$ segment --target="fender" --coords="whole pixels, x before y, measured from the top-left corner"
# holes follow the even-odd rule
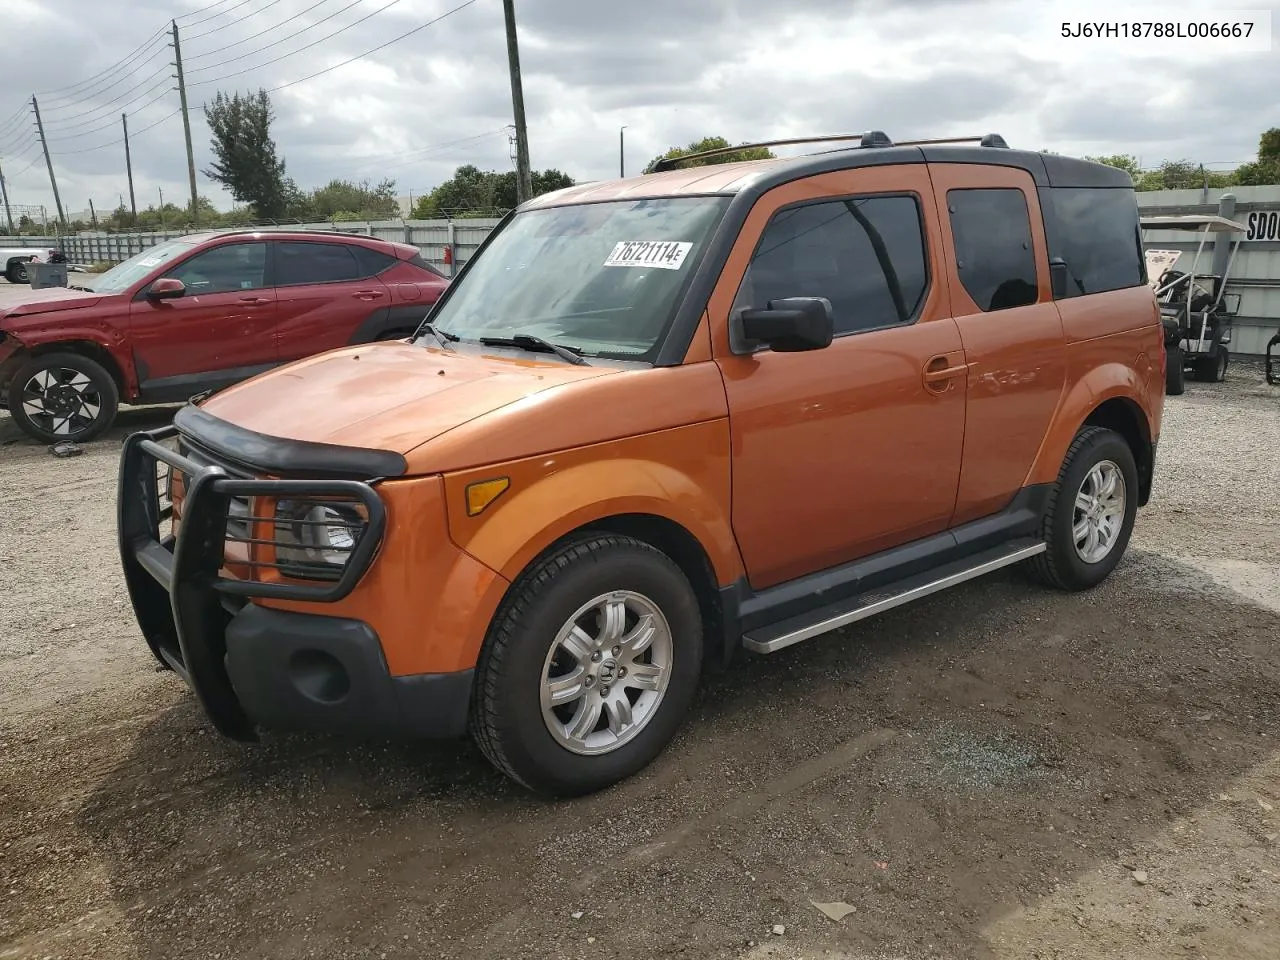
[[[33,353],[64,349],[74,352],[85,352],[91,356],[95,350],[105,354],[111,360],[121,377],[121,399],[131,399],[137,396],[138,386],[137,373],[132,354],[120,333],[114,326],[107,324],[85,323],[67,324],[64,319],[52,320],[57,314],[47,317],[37,314],[30,317],[10,317],[5,325],[5,342],[15,341],[18,347],[6,361],[13,366],[22,362],[22,358]]]
[[[574,529],[615,516],[642,514],[659,517],[679,525],[696,539],[706,554],[719,585],[730,584],[743,575],[743,567],[729,521],[730,474],[728,421],[721,419],[559,453],[447,474],[445,484],[449,533],[457,546],[509,581],[518,576],[536,556]],[[506,477],[511,486],[477,516],[468,516],[466,490],[471,483]]]
[[[1158,422],[1149,402],[1148,377],[1133,366],[1112,361],[1095,367],[1077,381],[1064,395],[1023,485],[1056,483],[1065,456],[1076,434],[1092,412],[1108,400],[1119,398],[1135,403],[1141,412],[1140,425],[1145,442],[1151,443],[1154,435],[1153,424],[1158,430]]]

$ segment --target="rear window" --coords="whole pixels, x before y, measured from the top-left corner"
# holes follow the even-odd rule
[[[428,262],[419,254],[410,258],[408,262],[442,279],[448,279],[443,272]]]
[[[997,188],[993,189],[957,189],[948,191],[947,198],[955,248],[957,271],[964,287],[980,310],[988,312],[1034,304],[1037,300],[1037,277],[1028,207],[1024,194],[1019,189]]]
[[[352,245],[348,248],[353,252],[360,267],[363,278],[377,275],[395,265],[398,261],[393,255],[364,246]]]
[[[1069,275],[1067,297],[1087,295],[1143,285],[1147,282],[1138,209],[1134,191],[1122,188],[1041,188],[1040,193],[1050,258],[1060,258],[1066,263]]]

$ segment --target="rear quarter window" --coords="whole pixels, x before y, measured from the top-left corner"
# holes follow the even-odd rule
[[[367,247],[352,244],[349,248],[355,256],[360,268],[362,278],[375,276],[394,266],[398,261],[396,257],[390,254]]]
[[[1060,258],[1066,263],[1069,275],[1066,297],[1088,295],[1144,285],[1147,281],[1138,210],[1134,191],[1123,188],[1055,188],[1040,189],[1041,205],[1045,215],[1045,227],[1050,258]]]

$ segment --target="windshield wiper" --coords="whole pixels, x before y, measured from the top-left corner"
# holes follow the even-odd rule
[[[91,288],[81,285],[68,284],[68,289],[85,292],[96,292]]]
[[[449,343],[459,341],[461,338],[454,334],[439,330],[428,322],[421,327],[421,331],[429,333],[434,336],[442,347],[447,347]]]
[[[531,352],[551,352],[571,363],[577,365],[590,365],[586,359],[572,349],[559,344],[553,343],[537,336],[526,334],[516,334],[510,337],[480,337],[480,343],[489,346],[511,346],[527,350]]]

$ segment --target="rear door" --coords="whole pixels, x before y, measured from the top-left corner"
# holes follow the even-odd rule
[[[376,250],[369,256],[355,245],[332,240],[273,240],[276,284],[279,307],[278,350],[281,361],[291,361],[350,344],[362,327],[385,316],[392,300],[391,291],[376,275],[378,267]]]
[[[225,243],[202,250],[171,267],[162,275],[183,281],[186,291],[181,298],[151,301],[141,292],[130,305],[130,338],[143,397],[154,402],[182,400],[209,387],[229,384],[267,369],[276,362],[275,327],[275,294],[270,282],[267,244],[259,239]]]
[[[1018,168],[990,165],[935,163],[930,165],[948,262],[945,280],[969,367],[963,460],[953,526],[998,512],[1010,503],[1029,473],[1059,403],[1066,376],[1065,342],[1061,317],[1052,295],[1045,235],[1035,183],[1030,174]]]

